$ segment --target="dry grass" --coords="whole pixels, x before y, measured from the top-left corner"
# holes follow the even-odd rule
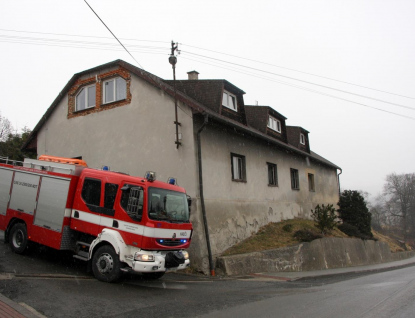
[[[372,229],[372,232],[376,240],[377,239],[379,241],[386,242],[389,246],[391,251],[394,252],[399,252],[403,251],[412,250],[410,246],[409,245],[405,245],[403,242],[401,243],[397,240],[393,238],[383,235],[380,233]]]
[[[298,244],[299,242],[293,235],[299,230],[308,230],[314,233],[319,233],[319,230],[314,225],[314,221],[310,220],[300,219],[297,218],[276,223],[271,223],[259,229],[259,231],[240,243],[235,245],[224,252],[222,255],[230,255],[246,253],[263,250],[280,248],[281,247],[289,246]],[[348,237],[344,233],[335,228],[328,236],[341,237]]]
[[[308,230],[316,234],[320,232],[314,225],[314,221],[302,219],[293,219],[275,223],[269,223],[268,225],[264,226],[255,234],[243,241],[231,247],[222,254],[223,256],[247,253],[264,250],[273,249],[295,245],[301,243],[293,235],[299,230]],[[375,239],[388,243],[392,252],[396,252],[405,250],[396,239],[392,239],[377,232],[373,231]],[[348,236],[336,228],[326,237],[348,237]]]

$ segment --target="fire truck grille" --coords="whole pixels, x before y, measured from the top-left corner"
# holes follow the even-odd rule
[[[164,246],[168,246],[170,247],[175,246],[179,246],[184,244],[188,242],[188,240],[186,239],[156,239],[156,242],[161,245]]]

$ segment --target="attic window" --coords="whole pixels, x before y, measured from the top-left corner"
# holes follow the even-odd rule
[[[104,104],[126,99],[126,82],[123,78],[119,77],[117,77],[104,81],[103,84],[103,100]]]
[[[273,130],[277,132],[281,133],[281,125],[280,121],[276,119],[273,117],[269,116],[268,127]]]
[[[237,111],[237,109],[236,96],[226,91],[224,91],[223,94],[223,98],[222,105],[226,107],[235,111]]]
[[[96,93],[95,84],[92,85],[83,87],[82,87],[76,96],[76,111],[80,111],[89,108],[94,107],[96,102]]]
[[[305,145],[305,135],[301,133],[300,134],[300,144]]]

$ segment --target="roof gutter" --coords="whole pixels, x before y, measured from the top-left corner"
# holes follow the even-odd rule
[[[208,116],[206,113],[204,116],[204,121],[202,125],[197,132],[197,138],[198,160],[199,184],[200,197],[202,212],[204,228],[205,235],[208,253],[210,272],[211,276],[215,276],[215,271],[211,249],[209,234],[206,212],[204,199],[203,184],[202,162],[201,149],[201,141],[200,137],[201,133],[204,129],[208,123]]]

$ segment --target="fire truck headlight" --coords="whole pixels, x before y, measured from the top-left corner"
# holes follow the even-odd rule
[[[147,262],[153,262],[155,259],[154,255],[150,254],[144,254],[140,252],[136,252],[134,256],[134,260],[138,261]]]
[[[187,251],[182,251],[183,257],[184,255],[185,260],[189,259],[189,255]]]

